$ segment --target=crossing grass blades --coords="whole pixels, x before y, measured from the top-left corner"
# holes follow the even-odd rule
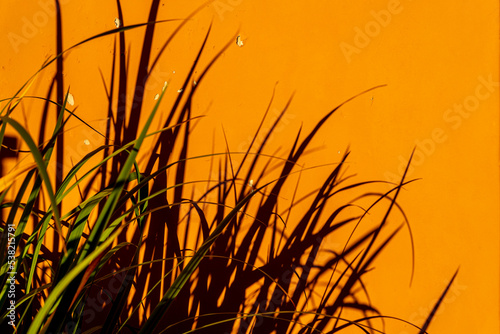
[[[180,93],[169,110],[163,108],[168,86],[159,96],[152,110],[144,111],[142,96],[131,108],[110,93],[118,89],[118,96],[126,95],[127,65],[124,55],[127,30],[146,27],[141,57],[141,66],[136,78],[136,88],[145,81],[164,50],[188,21],[181,21],[155,59],[150,53],[155,25],[176,23],[157,21],[152,7],[151,23],[126,26],[91,37],[50,59],[12,97],[2,100],[0,139],[2,153],[16,151],[4,141],[7,128],[14,129],[30,151],[16,153],[21,161],[34,161],[23,170],[2,175],[0,201],[5,218],[1,225],[0,260],[0,303],[2,327],[10,332],[9,303],[10,272],[15,272],[15,330],[19,333],[297,333],[305,334],[342,332],[383,333],[386,321],[407,321],[382,314],[371,302],[364,281],[366,274],[397,233],[409,223],[395,228],[387,223],[394,214],[403,215],[397,201],[401,189],[410,183],[404,174],[399,184],[371,181],[351,182],[352,178],[343,176],[349,153],[345,153],[335,164],[303,168],[301,163],[315,135],[349,99],[326,113],[309,133],[298,132],[282,156],[265,154],[270,137],[292,101],[285,106],[269,131],[262,133],[262,126],[272,104],[272,98],[248,150],[244,152],[225,151],[208,153],[203,156],[188,156],[194,122],[204,120],[192,115],[191,104],[207,73],[233,40],[203,67],[201,60],[210,32],[206,35]],[[68,120],[74,119],[95,132],[68,104],[69,91],[64,91],[62,72],[64,65],[63,56],[69,49],[85,47],[95,39],[115,36],[116,54],[108,91],[110,124],[106,133],[98,133],[106,141],[75,163],[71,169],[55,171],[50,167],[62,162]],[[50,108],[57,109],[57,121],[50,137],[35,139],[16,119],[16,112],[26,100],[38,100],[43,114]],[[190,168],[207,158],[212,161],[206,175],[217,175],[217,179],[197,181],[207,190],[195,197],[188,177]],[[52,88],[45,97],[29,96],[28,91],[40,72],[52,66],[57,68]],[[303,195],[298,184],[301,175],[314,172],[315,168],[330,169],[329,174],[315,191]],[[357,233],[366,216],[380,206],[385,207],[376,224]],[[346,229],[353,232],[340,249],[332,249],[327,241]],[[456,272],[425,324],[410,324],[418,333],[425,333],[438,307],[455,277]],[[15,225],[15,263],[8,258],[9,226]],[[160,112],[168,116],[162,128],[152,130],[153,118]],[[56,238],[49,245],[45,237],[48,231],[55,231]],[[137,157],[143,152],[151,152],[140,166]],[[298,182],[293,193],[285,193],[286,186]],[[306,210],[292,210],[299,204],[307,203]],[[191,85],[196,69],[199,73],[196,86]],[[144,147],[143,142],[153,138],[153,147]],[[50,173],[56,173],[55,187],[50,181]],[[68,200],[78,192],[82,201]],[[138,128],[139,119],[146,119],[142,128]],[[283,196],[291,200],[286,206],[282,202]],[[182,223],[196,228],[181,229]],[[39,133],[48,133],[43,124]],[[381,187],[379,192],[373,192],[373,186]],[[353,200],[344,202],[350,193]]]

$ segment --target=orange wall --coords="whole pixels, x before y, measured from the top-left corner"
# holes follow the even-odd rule
[[[422,179],[407,186],[400,200],[411,222],[416,246],[416,268],[413,285],[409,287],[411,257],[408,234],[404,230],[384,254],[367,282],[374,304],[384,313],[421,323],[458,266],[460,270],[456,283],[430,328],[432,333],[496,333],[499,328],[498,288],[499,274],[498,111],[498,3],[490,0],[478,2],[389,0],[342,2],[216,0],[204,7],[184,28],[163,55],[146,86],[146,98],[151,106],[164,81],[169,81],[170,99],[175,96],[211,22],[212,29],[204,59],[205,63],[238,33],[244,44],[239,48],[234,41],[204,81],[194,101],[195,114],[207,114],[197,127],[196,145],[189,154],[194,155],[211,152],[211,139],[215,131],[216,143],[223,149],[222,124],[232,151],[245,149],[265,110],[277,81],[274,109],[280,110],[295,91],[294,99],[277,136],[271,142],[271,147],[287,146],[299,127],[309,130],[321,116],[346,99],[370,87],[382,84],[388,85],[357,98],[344,107],[321,130],[313,145],[317,150],[308,155],[307,165],[336,162],[349,144],[352,152],[349,172],[358,174],[358,180],[399,178],[402,165],[416,145],[415,159],[410,177]],[[55,54],[55,21],[52,8],[40,5],[48,1],[28,1],[29,5],[19,6],[17,1],[5,0],[0,3],[0,88],[2,98],[11,96],[48,56]],[[79,115],[92,124],[105,117],[106,101],[100,70],[109,86],[114,37],[108,37],[71,51],[65,58],[65,85],[70,86]],[[117,10],[114,2],[62,0],[64,48],[90,36],[113,28]],[[183,18],[203,2],[197,1],[172,3],[163,1],[160,7],[159,19]],[[146,22],[150,4],[125,0],[122,4],[126,25]],[[136,73],[144,29],[128,32],[131,73]],[[87,149],[81,142],[88,134],[80,127],[67,140],[74,160],[99,143],[96,138]],[[153,55],[158,53],[166,37],[178,22],[158,24]],[[46,71],[33,86],[32,95],[45,95],[51,76]],[[413,333],[401,324],[387,322],[387,333]],[[321,182],[324,173],[320,171],[304,175],[304,184]],[[40,117],[39,110],[23,108],[24,119],[34,120]]]

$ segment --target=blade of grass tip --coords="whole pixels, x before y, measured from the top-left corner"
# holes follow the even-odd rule
[[[312,139],[322,126],[336,111],[351,101],[362,95],[367,93],[373,90],[386,86],[385,84],[383,85],[379,85],[372,87],[345,100],[329,112],[316,124],[314,128],[307,136],[302,142],[295,152],[295,144],[291,151],[290,156],[290,160],[297,161],[300,156],[302,155],[306,148],[308,146]],[[296,141],[297,143],[298,136]]]
[[[225,132],[224,128],[222,125],[222,129],[226,146],[226,148],[229,160],[231,171],[232,177],[232,181],[230,187],[231,188],[232,186],[234,190],[235,202],[236,204],[238,200],[237,197],[237,193],[235,183],[235,175],[232,161],[231,157],[231,153]]]
[[[157,54],[150,67],[148,72],[151,73],[154,69],[159,60],[160,60],[163,53],[166,49],[167,47],[175,37],[187,23],[188,22],[197,14],[204,9],[210,5],[215,0],[207,0],[199,6],[186,17],[176,29],[175,29],[162,46]],[[217,55],[216,58],[218,57]]]
[[[0,112],[0,117],[5,109],[6,107],[7,109],[7,115],[9,115],[12,110],[17,106],[27,93],[35,81],[38,76],[39,72],[37,72],[28,80],[10,100],[8,104]],[[20,92],[18,99],[13,103],[13,101],[16,97],[19,92]]]
[[[459,269],[457,269],[453,276],[437,302],[436,303],[431,312],[427,318],[426,321],[420,331],[419,334],[424,334],[428,333],[426,331],[434,317],[439,307],[443,301],[447,293],[455,279],[458,273]]]
[[[44,328],[42,328],[42,324],[46,319],[55,304],[63,292],[67,289],[68,285],[98,257],[103,253],[106,249],[118,236],[121,232],[123,228],[121,226],[117,231],[110,236],[110,238],[100,245],[68,273],[54,288],[49,295],[44,304],[36,316],[26,334],[44,334],[49,323],[45,323]]]
[[[270,110],[273,103],[275,97],[276,89],[278,82],[276,82],[269,102],[266,110],[264,114],[261,119],[261,121],[251,141],[239,167],[235,175],[237,176],[243,166],[244,162],[246,159],[254,144],[267,116]],[[279,118],[279,116],[277,120],[278,122]],[[266,141],[265,139],[264,142]]]
[[[400,204],[396,202],[395,205],[399,212],[402,214],[404,222],[407,227],[409,234],[410,239],[411,257],[411,271],[409,283],[409,287],[411,287],[413,281],[415,270],[415,244],[413,234],[409,220],[404,210]],[[380,200],[383,199],[387,199],[392,202],[392,200],[388,193],[384,194],[376,192],[371,192],[364,194],[357,199],[362,198],[368,196],[378,196]],[[408,184],[414,180],[408,181],[403,185]]]
[[[414,148],[410,156],[408,163],[404,172],[401,178],[400,184],[386,194],[388,194],[393,191],[395,191],[395,196],[391,199],[389,207],[385,211],[385,213],[377,229],[373,235],[368,245],[365,249],[361,259],[357,266],[356,272],[359,272],[359,268],[362,266],[365,259],[368,255],[375,243],[382,229],[385,225],[394,207],[399,194],[401,190],[405,184],[405,179],[410,167],[415,150]],[[361,220],[374,205],[375,203],[370,206],[370,207],[366,212],[360,219]]]
[[[59,58],[69,51],[79,46],[99,38],[114,34],[119,33],[148,25],[169,22],[181,21],[184,19],[169,19],[167,20],[160,20],[156,21],[137,24],[126,26],[106,31],[92,36],[84,40],[79,42],[68,48],[64,50],[53,58],[45,62],[35,75],[36,75],[45,68],[47,67]]]
[[[44,182],[54,215],[56,225],[56,229],[59,235],[63,242],[62,243],[65,254],[66,252],[66,246],[64,242],[62,230],[60,221],[60,217],[58,209],[57,204],[51,184],[50,179],[47,172],[45,161],[42,156],[35,143],[30,135],[23,126],[13,119],[5,116],[0,116],[0,120],[12,126],[19,134],[23,139],[28,146],[35,161],[38,167],[39,173]]]

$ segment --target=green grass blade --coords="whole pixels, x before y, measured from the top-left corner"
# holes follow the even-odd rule
[[[38,259],[43,242],[44,237],[49,225],[49,221],[53,218],[51,213],[47,213],[43,218],[41,222],[41,228],[38,234],[37,242],[33,253],[33,257],[30,272],[26,284],[26,290],[27,294],[30,291],[36,269],[37,269]],[[26,254],[28,247],[26,247],[23,255],[23,259]],[[36,236],[36,234],[32,234],[32,236]]]
[[[60,216],[58,211],[57,204],[51,184],[50,179],[48,175],[45,161],[32,138],[23,126],[13,119],[5,116],[0,116],[0,121],[1,121],[10,125],[16,130],[23,139],[28,146],[35,161],[39,172],[39,174],[43,181],[46,188],[47,192],[54,214],[54,218],[56,223],[56,227],[61,237],[62,237],[62,230],[60,220]],[[64,250],[65,246],[63,242]]]
[[[58,273],[54,280],[55,285],[70,269],[77,252],[79,243],[83,234],[85,223],[93,210],[110,192],[110,189],[105,189],[88,200],[78,215],[74,223],[71,227],[71,229],[67,238],[67,252],[61,259]]]
[[[121,232],[123,228],[118,228],[114,234],[110,238],[100,245],[91,253],[74,267],[54,288],[45,302],[44,305],[36,316],[28,330],[27,334],[43,334],[42,325],[49,314],[52,308],[58,300],[62,293],[66,291],[69,284],[87,268],[93,260],[95,260],[115,239]]]

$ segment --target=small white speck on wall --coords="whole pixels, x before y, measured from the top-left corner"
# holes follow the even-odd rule
[[[121,22],[120,19],[116,18],[115,18],[114,22],[117,29],[118,28],[121,26]]]
[[[74,96],[70,93],[68,93],[67,101],[69,105],[74,106]]]
[[[244,45],[243,41],[241,37],[241,35],[238,35],[236,39],[236,42],[237,46],[242,47]]]
[[[254,192],[255,190],[254,184],[254,180],[253,179],[248,182],[248,186],[251,188],[251,192]]]
[[[154,100],[158,100],[159,96],[159,94],[156,94],[154,98]]]
[[[180,93],[184,90],[182,89],[180,89],[176,92]]]
[[[87,139],[85,139],[84,142],[85,145],[89,146],[90,145],[90,141]]]

